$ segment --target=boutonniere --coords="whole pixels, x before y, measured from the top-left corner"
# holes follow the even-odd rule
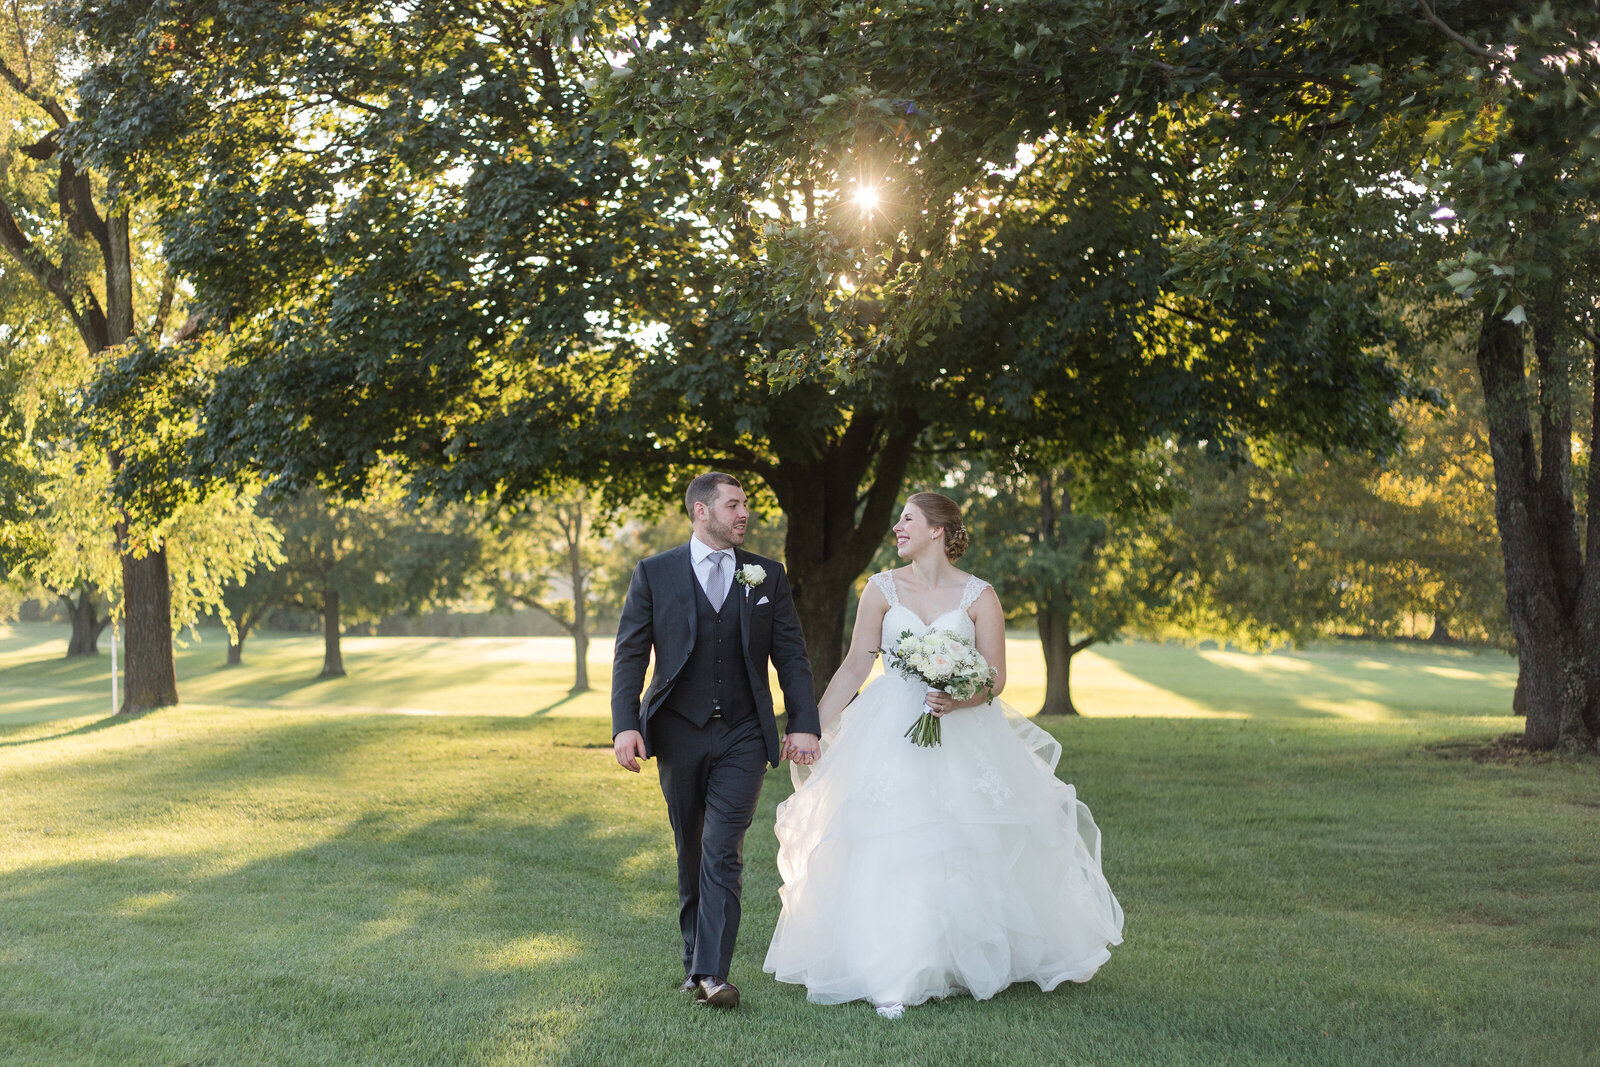
[[[764,568],[755,564],[746,564],[738,569],[734,579],[745,587],[745,596],[747,600],[751,589],[759,585],[766,580],[766,572]]]

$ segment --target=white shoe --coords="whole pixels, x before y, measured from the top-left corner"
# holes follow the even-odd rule
[[[890,1004],[876,1006],[876,1012],[883,1018],[892,1020],[902,1018],[904,1011],[904,1004],[897,1002]]]

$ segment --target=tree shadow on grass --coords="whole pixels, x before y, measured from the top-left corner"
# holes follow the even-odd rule
[[[319,677],[320,659],[314,664],[273,665],[270,674],[259,666],[244,674],[228,674],[226,667],[185,675],[183,683],[194,700],[284,705],[321,703],[405,707],[435,703],[430,695],[497,686],[510,691],[556,688],[541,678],[533,667],[516,661],[476,662],[465,659],[455,666],[433,660],[415,661],[399,657],[377,657],[367,654],[360,657],[346,656],[346,676],[331,679]],[[574,695],[567,693],[558,703],[563,703]]]
[[[670,975],[676,919],[661,897],[671,877],[651,858],[661,846],[661,829],[603,824],[582,813],[543,819],[493,804],[468,806],[416,825],[401,812],[366,812],[316,843],[230,867],[219,855],[146,854],[15,871],[0,878],[0,897],[15,977],[35,1010],[62,1017],[94,1018],[102,1038],[133,1042],[146,1062],[463,1062],[485,1034],[510,1033],[523,1046],[563,1032],[563,1021],[627,967],[613,946],[659,945],[656,962]],[[107,989],[117,989],[118,1011],[102,1011]]]
[[[1255,654],[1215,648],[1131,643],[1095,647],[1096,656],[1127,676],[1216,713],[1236,716],[1347,719],[1355,721],[1410,720],[1440,716],[1497,717],[1509,714],[1516,666],[1502,657],[1449,650],[1421,650],[1389,655],[1387,649],[1337,647]]]
[[[560,698],[548,704],[529,713],[526,717],[531,719],[544,716],[557,709],[572,702],[581,696],[587,695],[588,691],[581,693],[569,692]]]
[[[17,747],[92,734],[142,719],[158,708],[139,712],[113,714],[70,730],[48,735],[10,741],[0,741],[0,749]]]
[[[57,698],[64,702],[89,701],[99,704],[109,699],[109,659],[105,657],[81,657],[70,660],[61,658],[13,663],[0,668],[0,686],[35,700],[46,697]]]

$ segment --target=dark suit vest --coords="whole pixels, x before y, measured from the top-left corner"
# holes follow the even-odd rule
[[[695,644],[663,706],[699,726],[704,726],[715,713],[729,722],[754,716],[756,708],[741,643],[738,597],[744,595],[744,588],[732,582],[721,611],[714,611],[696,576],[692,579],[697,620]]]

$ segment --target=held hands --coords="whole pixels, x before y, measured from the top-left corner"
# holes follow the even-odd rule
[[[943,691],[935,689],[929,689],[924,698],[924,704],[933,715],[940,718],[956,709],[956,701],[952,695]]]
[[[812,764],[819,755],[820,747],[819,737],[815,734],[801,733],[790,733],[783,738],[783,756],[796,764],[804,766]]]
[[[614,738],[614,753],[617,763],[626,770],[636,773],[640,771],[640,760],[647,758],[642,736],[639,731],[628,730],[618,733]]]
[[[641,760],[647,758],[642,737],[639,732],[629,730],[617,734],[614,739],[614,754],[618,765],[631,772],[639,773]],[[813,734],[794,733],[785,736],[783,740],[783,756],[800,765],[811,765],[819,755],[820,743],[818,736]]]

